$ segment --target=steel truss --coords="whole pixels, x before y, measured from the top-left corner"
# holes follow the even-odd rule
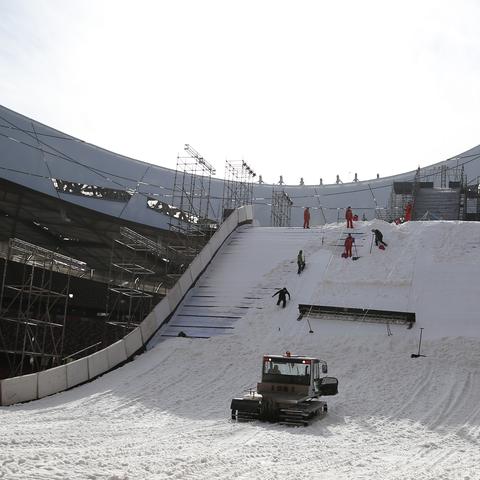
[[[160,290],[163,285],[161,278],[165,273],[166,265],[168,261],[166,257],[166,248],[160,244],[126,227],[120,227],[119,237],[113,241],[110,266],[110,277],[106,301],[106,324],[105,341],[109,343],[123,337],[127,331],[137,327],[153,308],[154,302],[160,295]]]
[[[195,150],[190,145],[186,144],[184,149],[188,156],[178,156],[172,193],[172,202],[173,206],[178,208],[182,214],[171,217],[170,225],[170,229],[190,236],[192,235],[205,236],[208,231],[215,227],[216,222],[211,218],[215,218],[210,198],[211,176],[215,174],[215,169]]]
[[[467,179],[462,165],[447,168],[447,164],[423,169],[417,169],[411,181],[398,182],[394,182],[391,193],[388,207],[385,212],[384,220],[391,221],[398,218],[403,217],[406,205],[410,202],[415,210],[415,199],[419,189],[427,186],[431,188],[450,189],[459,189],[460,193],[459,218],[464,219],[467,215],[468,200],[471,196],[467,194]]]
[[[246,205],[251,205],[253,202],[253,185],[256,174],[244,160],[232,161],[226,160],[225,167],[225,174],[223,195],[222,208],[222,220],[228,217],[231,212],[237,208]]]
[[[171,236],[166,246],[167,252],[167,267],[165,271],[169,288],[173,285],[186,269],[189,264],[208,241],[218,227],[218,211],[215,215],[210,198],[211,178],[215,173],[215,169],[194,149],[190,145],[185,144],[185,156],[178,156],[172,192],[172,205],[162,206],[164,213],[170,217],[169,223]]]
[[[289,196],[283,189],[281,190],[276,189],[274,185],[272,192],[271,219],[271,225],[274,227],[283,227],[291,225],[291,210],[293,203]]]
[[[10,238],[8,245],[8,250],[4,263],[0,300],[0,351],[6,356],[8,365],[8,376],[15,376],[43,370],[60,364],[62,360],[65,326],[70,290],[70,275],[83,276],[88,272],[86,263],[15,238]],[[54,283],[54,275],[55,271],[64,275],[61,289],[58,282]]]

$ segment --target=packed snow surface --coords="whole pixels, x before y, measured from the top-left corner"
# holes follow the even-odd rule
[[[35,402],[0,408],[0,478],[5,479],[277,479],[480,479],[480,328],[478,316],[478,273],[480,265],[480,223],[413,222],[397,226],[375,221],[356,223],[355,231],[358,260],[341,259],[344,226],[330,225],[311,229],[243,227],[229,238],[197,285],[211,289],[211,298],[228,314],[228,307],[247,306],[227,334],[201,339],[157,336],[155,347],[126,365],[86,385]],[[287,351],[324,358],[329,364],[329,374],[339,379],[339,395],[328,398],[329,415],[308,427],[293,427],[264,423],[236,423],[230,419],[230,400],[259,381],[263,353],[281,354]],[[299,303],[407,311],[417,313],[413,329],[391,324],[391,336],[383,324],[310,318],[312,334],[305,318],[297,322]],[[380,228],[388,245],[384,252],[371,245],[371,228]],[[271,295],[285,285],[293,297],[283,310]],[[306,254],[307,268],[298,276],[295,257],[301,248]],[[422,358],[410,358],[418,352],[419,330],[423,327]]]

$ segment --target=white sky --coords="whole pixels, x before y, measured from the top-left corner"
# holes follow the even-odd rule
[[[356,171],[361,179],[395,174],[446,159],[480,143],[478,113],[480,109],[480,2],[464,0],[393,1],[255,0],[230,1],[226,0],[125,1],[113,0],[0,0],[0,104],[89,142],[134,158],[173,168],[185,142],[190,144],[224,175],[224,161],[243,159],[267,182],[276,182],[281,174],[287,183],[296,184],[302,175],[307,183],[333,183],[338,172],[343,181],[351,181]]]

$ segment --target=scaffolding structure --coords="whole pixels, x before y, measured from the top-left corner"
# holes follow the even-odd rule
[[[218,220],[219,214],[214,212],[210,199],[211,178],[215,173],[215,169],[193,148],[186,143],[184,148],[186,155],[177,157],[177,163],[172,191],[172,205],[167,209],[163,209],[166,214],[170,216],[169,229],[171,234],[171,238],[166,246],[167,252],[166,258],[167,262],[165,274],[170,281],[168,287],[171,287],[186,269],[188,265],[208,241],[218,227]]]
[[[279,190],[273,187],[272,192],[271,219],[271,225],[274,227],[283,227],[291,225],[291,210],[293,202],[287,193],[283,189]]]
[[[416,182],[394,182],[390,196],[389,207],[383,213],[381,209],[376,209],[376,218],[378,218],[389,222],[403,217],[407,203],[413,204],[416,190]]]
[[[70,296],[70,279],[72,275],[83,277],[89,273],[86,263],[16,238],[10,238],[8,245],[8,251],[4,261],[0,299],[0,352],[7,358],[8,376],[16,376],[39,371],[61,364],[62,360],[68,303]],[[55,279],[55,273],[63,273],[61,282]]]
[[[106,298],[105,325],[105,340],[108,344],[116,340],[138,326],[153,308],[155,299],[159,298],[163,282],[160,280],[165,271],[168,260],[166,256],[166,248],[150,239],[126,227],[120,227],[119,237],[113,241],[110,265],[110,279]]]
[[[212,224],[217,223],[211,218],[216,218],[210,201],[211,178],[215,173],[215,169],[195,150],[186,143],[184,149],[187,155],[185,156],[177,156],[177,162],[172,193],[172,202],[173,206],[179,209],[179,213],[170,219],[170,230],[189,235],[204,236],[208,230],[212,228]]]
[[[444,164],[421,170],[419,166],[411,181],[394,182],[391,193],[388,207],[385,211],[385,216],[384,220],[391,221],[403,217],[407,203],[413,204],[413,212],[415,209],[415,201],[420,189],[425,188],[431,188],[447,190],[459,190],[460,194],[459,201],[459,218],[462,219],[467,216],[467,205],[469,196],[466,194],[467,186],[467,181],[462,165],[450,167]]]
[[[256,174],[247,163],[243,160],[232,161],[226,160],[225,165],[225,174],[222,207],[222,220],[225,220],[232,211],[244,205],[251,205],[253,202],[253,186]]]
[[[463,219],[473,221],[480,221],[480,177],[476,177],[475,182],[467,185],[465,185],[465,195],[464,214]]]

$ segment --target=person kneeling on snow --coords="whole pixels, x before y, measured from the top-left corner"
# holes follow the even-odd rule
[[[374,234],[375,240],[375,245],[377,246],[382,245],[386,247],[387,245],[383,240],[383,236],[382,232],[377,229],[372,229],[372,233]]]
[[[290,301],[290,294],[286,288],[287,287],[283,287],[283,288],[277,291],[272,297],[279,295],[278,302],[277,300],[277,305],[279,305],[281,301],[283,303],[282,307],[285,308],[286,304],[286,295],[288,295]]]

